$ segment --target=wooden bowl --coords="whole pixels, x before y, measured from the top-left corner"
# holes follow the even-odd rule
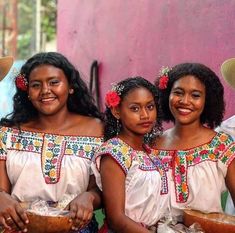
[[[235,233],[235,216],[231,216],[226,214],[220,213],[204,213],[194,210],[184,210],[184,224],[188,227],[194,223],[199,223],[204,231],[207,233]]]
[[[69,222],[69,217],[67,216],[46,216],[38,215],[34,213],[30,212],[27,212],[27,215],[29,219],[29,223],[27,225],[28,233],[68,233],[70,230],[72,226],[72,222]]]

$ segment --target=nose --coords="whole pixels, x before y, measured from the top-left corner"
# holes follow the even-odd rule
[[[147,109],[145,108],[144,107],[141,111],[141,116],[140,114],[141,119],[144,119],[149,118],[149,113]]]
[[[190,100],[190,99],[189,95],[183,95],[182,97],[181,95],[180,102],[180,103],[187,104]]]
[[[41,92],[43,93],[41,94],[45,94],[50,93],[51,90],[50,89],[49,85],[47,83],[43,83]]]

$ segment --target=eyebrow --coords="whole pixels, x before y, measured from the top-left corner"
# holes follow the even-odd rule
[[[46,80],[51,80],[55,78],[58,78],[58,76],[50,76],[52,77],[47,77]],[[30,81],[42,81],[40,80],[39,80],[36,78],[37,79],[31,78],[30,77]]]
[[[175,87],[171,89],[174,90],[178,90],[176,89],[184,91],[184,89],[180,87]],[[197,89],[193,89],[189,91],[194,92],[198,92],[202,93],[202,91]]]
[[[155,103],[154,99],[152,100],[147,102],[147,104],[151,103]],[[132,102],[129,104],[142,104],[139,102]]]

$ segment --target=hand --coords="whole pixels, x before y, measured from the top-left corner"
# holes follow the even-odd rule
[[[13,230],[11,229],[20,230],[24,232],[28,232],[27,231],[26,225],[29,221],[26,214],[25,210],[20,206],[19,202],[18,202],[12,198],[9,194],[3,191],[1,191],[0,194],[0,225],[1,225],[8,230]]]
[[[93,214],[93,202],[94,198],[92,194],[88,192],[85,192],[79,195],[71,201],[65,209],[69,210],[70,212],[70,216],[73,222],[72,230],[78,230],[83,228],[91,221]]]

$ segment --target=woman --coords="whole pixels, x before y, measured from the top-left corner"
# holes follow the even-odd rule
[[[102,228],[103,232],[138,233],[145,233],[150,232],[149,229],[156,228],[156,224],[167,208],[168,197],[165,193],[165,186],[160,184],[162,184],[161,175],[163,171],[159,160],[152,156],[151,151],[146,143],[151,143],[161,131],[161,123],[158,117],[158,93],[153,84],[140,77],[136,77],[123,80],[114,86],[112,91],[108,92],[106,96],[106,115],[104,137],[106,142],[96,151],[96,165],[92,164],[98,185],[103,192],[103,196],[105,211],[107,218],[107,224]]]
[[[26,212],[20,206],[19,202],[31,202],[38,199],[62,206],[69,210],[73,225],[72,229],[77,231],[87,225],[93,214],[93,210],[100,205],[100,196],[95,184],[95,180],[90,170],[90,166],[94,151],[102,142],[103,127],[101,121],[101,115],[94,104],[86,86],[79,73],[65,57],[58,53],[50,52],[37,54],[29,59],[22,67],[20,73],[15,80],[17,91],[14,97],[14,109],[10,116],[1,120],[0,138],[0,222],[6,229],[12,229],[12,224],[19,230],[26,232],[28,220]],[[94,220],[89,225],[79,232],[97,232],[97,225]]]
[[[174,126],[164,132],[162,136],[157,139],[155,143],[156,155],[160,157],[165,167],[170,196],[171,215],[174,217],[182,217],[182,209],[187,208],[199,210],[205,212],[222,212],[221,201],[221,194],[228,188],[232,196],[234,202],[235,200],[235,181],[234,177],[235,171],[235,143],[229,134],[215,132],[214,128],[220,124],[223,118],[224,108],[223,87],[217,75],[210,69],[202,64],[194,63],[184,63],[175,66],[170,70],[165,69],[163,74],[159,77],[156,84],[160,91],[160,103],[162,107],[164,120],[173,122]]]

